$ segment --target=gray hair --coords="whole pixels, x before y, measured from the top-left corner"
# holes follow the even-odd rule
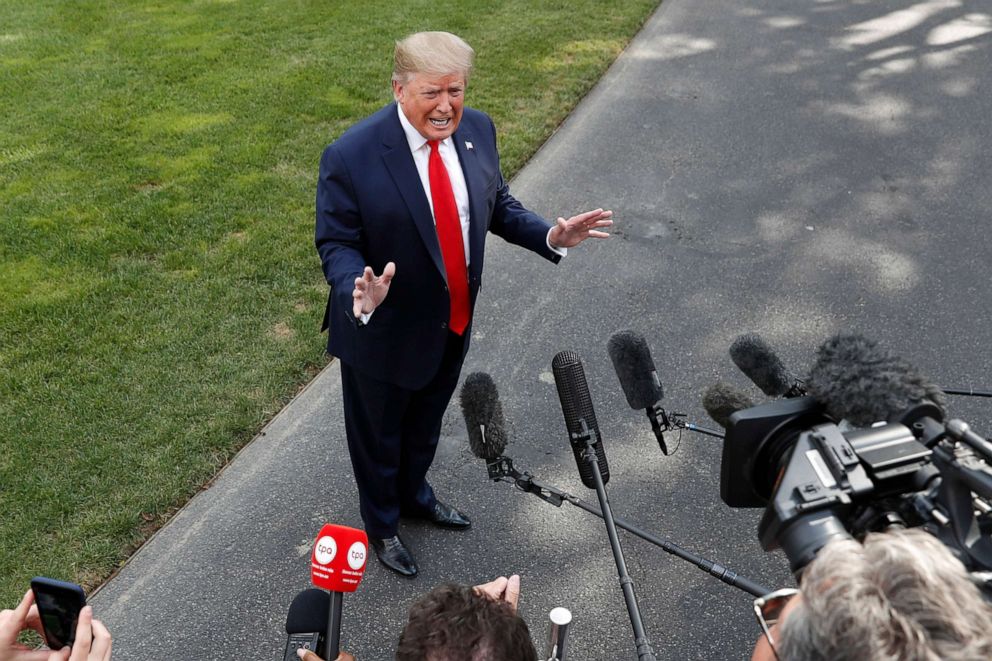
[[[472,68],[475,52],[465,41],[452,33],[435,31],[414,33],[396,43],[394,54],[394,64],[392,80],[401,84],[407,84],[414,75],[419,73],[435,76],[444,76],[452,74],[461,74],[467,83]]]
[[[831,541],[806,568],[802,580],[802,599],[781,623],[779,651],[782,661],[941,660],[992,659],[992,606],[985,602],[960,561],[936,538],[921,530],[902,530],[868,535],[862,545],[853,540]]]

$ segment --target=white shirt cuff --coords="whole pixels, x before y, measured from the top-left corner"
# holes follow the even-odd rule
[[[565,257],[567,254],[567,248],[561,248],[553,246],[550,241],[550,236],[551,230],[550,228],[546,237],[546,244],[549,249],[561,257]]]

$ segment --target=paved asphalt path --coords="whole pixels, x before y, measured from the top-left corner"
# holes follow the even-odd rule
[[[992,386],[987,220],[992,204],[992,16],[985,0],[850,1],[667,0],[596,88],[512,184],[516,197],[548,217],[600,206],[616,210],[614,238],[576,249],[557,267],[494,239],[465,373],[483,369],[495,378],[515,434],[509,453],[520,467],[589,500],[596,499],[578,480],[550,370],[551,358],[565,348],[582,355],[613,472],[609,486],[614,512],[774,588],[789,582],[782,556],[762,553],[755,538],[757,511],[732,511],[719,500],[720,442],[687,434],[674,457],[662,457],[643,416],[628,410],[604,348],[614,330],[631,327],[648,337],[665,384],[666,405],[707,424],[698,397],[719,376],[746,387],[725,351],[739,332],[760,331],[798,373],[808,368],[814,348],[831,332],[855,328],[883,341],[945,386]],[[92,600],[115,634],[115,659],[281,659],[285,610],[296,592],[308,586],[308,548],[323,522],[361,525],[344,440],[338,367],[333,363]],[[470,455],[459,411],[450,408],[431,479],[442,498],[468,511],[475,525],[461,534],[410,522],[401,529],[422,567],[419,579],[403,581],[372,562],[359,591],[345,600],[343,643],[363,661],[389,659],[412,599],[442,581],[480,582],[509,571],[522,574],[522,610],[542,648],[548,610],[562,604],[574,612],[573,660],[634,658],[634,645],[603,523],[568,504],[559,509],[485,478],[485,467]],[[745,659],[757,634],[748,596],[624,533],[622,540],[650,639],[660,659]],[[987,403],[955,400],[953,412],[988,432],[992,427]]]

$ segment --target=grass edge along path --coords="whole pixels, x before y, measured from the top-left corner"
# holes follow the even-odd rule
[[[327,290],[312,243],[314,185],[320,150],[348,126],[388,102],[392,42],[416,30],[445,29],[462,35],[479,53],[466,100],[495,117],[507,177],[519,169],[591,88],[657,6],[656,0],[456,2],[443,7],[431,2],[318,3],[271,0],[117,3],[95,0],[75,3],[17,0],[0,11],[0,605],[15,604],[36,573],[97,586],[212,477],[326,362],[318,329]]]

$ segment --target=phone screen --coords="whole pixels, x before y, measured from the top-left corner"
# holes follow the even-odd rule
[[[48,646],[54,651],[73,644],[80,611],[85,605],[85,595],[81,587],[75,584],[37,576],[31,583]]]

